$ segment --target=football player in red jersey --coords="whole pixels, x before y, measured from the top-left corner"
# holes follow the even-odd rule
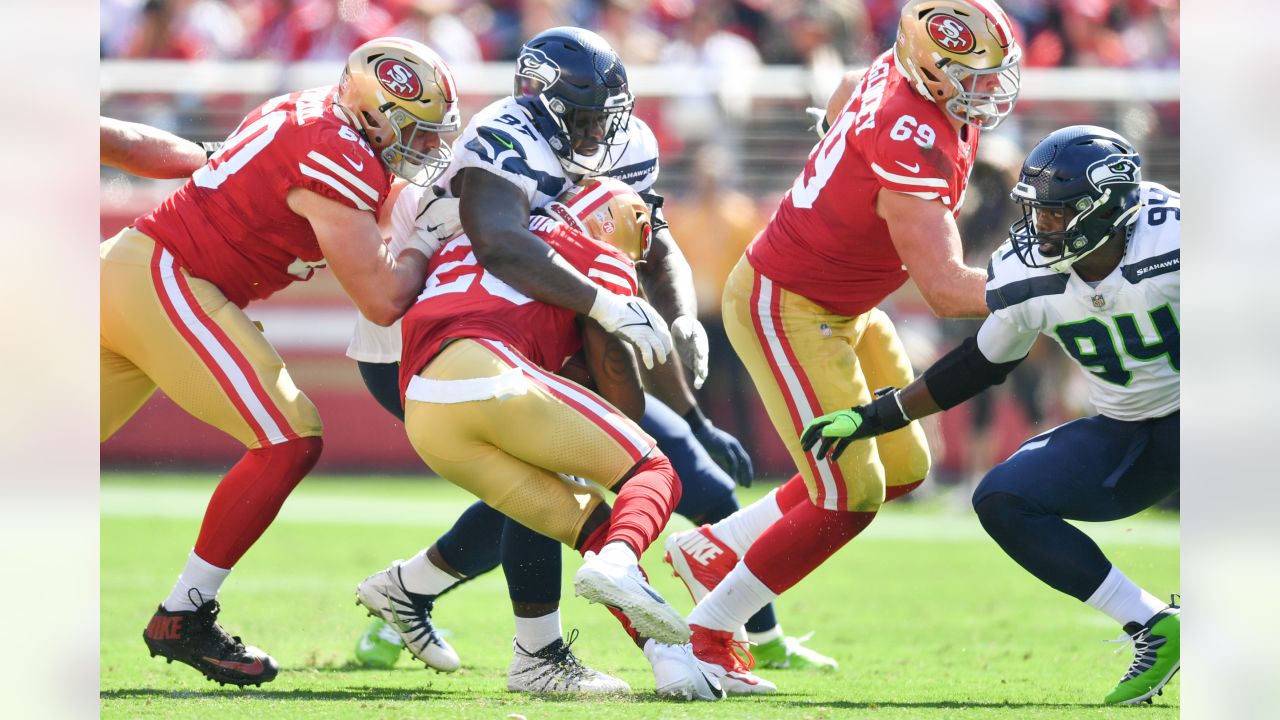
[[[248,450],[213,491],[195,546],[170,595],[159,607],[143,635],[150,653],[189,664],[220,684],[257,685],[275,678],[279,665],[267,654],[229,635],[217,624],[219,588],[232,567],[266,529],[293,488],[313,467],[322,449],[320,418],[313,404],[296,387],[278,354],[242,309],[328,264],[364,316],[390,325],[411,307],[426,274],[426,252],[411,247],[393,258],[387,251],[376,219],[395,177],[428,184],[447,167],[451,153],[438,134],[458,129],[457,90],[448,67],[424,44],[398,38],[380,38],[358,48],[349,58],[339,84],[278,96],[251,112],[217,152],[174,195],[101,246],[101,437],[107,439],[159,388],[188,412],[241,441]]]
[[[577,594],[610,607],[629,622],[633,636],[681,646],[688,638],[687,624],[646,581],[637,560],[665,526],[681,495],[680,481],[653,439],[637,425],[646,405],[634,358],[621,339],[606,332],[597,322],[571,310],[532,299],[488,272],[478,261],[470,238],[464,233],[447,242],[431,259],[426,287],[404,319],[400,384],[405,403],[405,429],[414,448],[432,469],[521,524],[584,553],[585,559],[574,580]],[[620,297],[634,297],[638,287],[633,263],[645,258],[651,239],[650,211],[642,198],[623,181],[598,176],[575,185],[530,219],[527,228],[586,278]],[[508,688],[527,685],[524,670],[540,672],[537,686],[541,691],[628,692],[627,683],[582,667],[560,639],[558,620],[546,645],[521,646],[518,637]],[[404,594],[379,585],[397,584],[398,563],[362,583],[357,593],[362,604],[395,623],[395,612],[383,603]],[[599,392],[557,374],[580,349],[586,350],[591,380]],[[710,699],[720,694],[715,681],[704,675],[702,694]],[[618,493],[612,513],[597,485]],[[546,670],[548,654],[555,659],[552,672]]]
[[[981,131],[995,127],[1011,112],[1018,93],[1020,50],[1005,12],[992,0],[910,0],[903,9],[895,45],[875,59],[850,90],[835,93],[827,109],[829,127],[777,211],[729,276],[723,300],[723,315],[728,336],[753,379],[771,419],[800,472],[775,492],[724,520],[667,539],[668,557],[686,584],[706,594],[690,616],[695,655],[724,669],[724,688],[731,693],[772,692],[774,686],[751,673],[749,660],[739,660],[733,634],[754,611],[794,585],[865,528],[884,501],[907,493],[924,479],[931,463],[925,436],[917,422],[885,435],[832,462],[804,453],[799,438],[813,417],[871,401],[873,388],[905,385],[913,373],[889,317],[876,306],[911,276],[934,313],[941,317],[985,317],[985,272],[964,265],[955,217],[961,207]]]

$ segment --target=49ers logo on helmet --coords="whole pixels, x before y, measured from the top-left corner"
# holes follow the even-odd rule
[[[375,68],[375,74],[382,86],[393,95],[404,100],[414,100],[420,97],[422,92],[422,84],[417,74],[406,64],[398,59],[387,58],[378,62]]]
[[[975,48],[976,41],[972,31],[965,25],[955,18],[938,12],[929,18],[926,25],[928,33],[935,43],[948,52],[961,54],[969,52]]]

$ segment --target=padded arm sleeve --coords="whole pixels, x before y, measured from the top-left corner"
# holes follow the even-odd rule
[[[975,396],[990,387],[1001,383],[1013,368],[1023,360],[1026,355],[1010,362],[994,363],[984,356],[978,345],[977,336],[967,339],[959,346],[942,357],[923,373],[923,379],[933,399],[941,409],[947,410]]]

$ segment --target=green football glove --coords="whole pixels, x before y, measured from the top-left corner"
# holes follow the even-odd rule
[[[878,436],[904,427],[910,423],[903,412],[897,400],[897,388],[887,387],[875,391],[876,398],[870,403],[834,412],[815,418],[806,425],[801,437],[802,449],[807,452],[817,445],[815,458],[837,461],[852,441]]]

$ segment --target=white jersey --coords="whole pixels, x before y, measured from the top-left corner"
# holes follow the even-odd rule
[[[1053,338],[1088,374],[1090,400],[1101,415],[1118,420],[1135,421],[1165,416],[1180,408],[1180,195],[1158,184],[1144,181],[1140,187],[1141,209],[1119,267],[1094,287],[1073,272],[1063,273],[1025,267],[1007,241],[993,255],[988,268],[987,301],[991,314],[978,332],[978,344],[985,357],[994,362],[1008,362],[1024,356],[1039,333]]]
[[[566,173],[547,141],[538,134],[526,112],[511,96],[495,102],[474,115],[453,145],[454,160],[435,185],[447,191],[454,176],[464,168],[478,167],[498,175],[525,191],[532,209],[542,208],[577,182]],[[652,190],[659,171],[659,155],[656,137],[646,123],[633,115],[626,126],[618,131],[617,141],[624,145],[618,161],[604,174],[624,181],[639,193]],[[391,363],[400,361],[401,338],[399,321],[389,327],[378,326],[359,315],[346,356],[362,362]],[[408,235],[416,231],[414,223],[417,208],[427,188],[411,184],[404,188],[393,209],[391,253],[396,256],[407,244]]]

